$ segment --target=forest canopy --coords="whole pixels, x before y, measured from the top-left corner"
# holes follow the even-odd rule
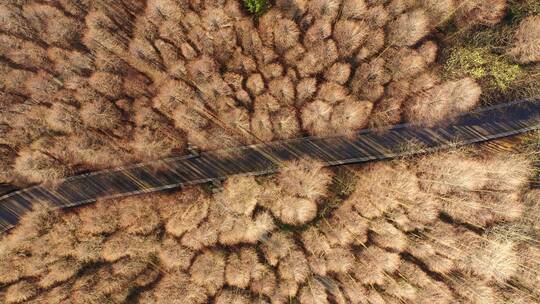
[[[534,0],[6,0],[0,2],[0,182],[22,187],[40,183],[51,184],[73,174],[188,153],[193,148],[211,150],[305,136],[351,135],[363,128],[384,128],[405,121],[429,127],[482,105],[540,96],[540,5]],[[361,165],[326,168],[316,160],[304,159],[282,164],[280,173],[261,177],[233,176],[218,186],[207,185],[110,200],[59,211],[41,202],[10,233],[0,236],[0,303],[49,303],[314,304],[415,303],[531,304],[540,302],[540,192],[538,188],[538,133],[515,150],[505,152],[494,144]]]
[[[364,127],[384,127],[404,121],[431,125],[478,106],[484,90],[483,79],[475,74],[441,72],[440,51],[450,40],[440,39],[440,29],[455,28],[454,36],[473,31],[477,28],[497,27],[508,11],[527,6],[502,0],[476,1],[447,0],[443,1],[275,0],[261,14],[259,9],[267,1],[175,1],[171,0],[29,1],[7,0],[0,5],[0,127],[2,149],[0,182],[22,185],[56,180],[85,170],[95,170],[185,153],[188,145],[208,150],[310,135],[349,135]],[[538,17],[530,15],[513,25],[514,36],[507,46],[507,59],[532,66],[538,61]],[[245,6],[254,7],[258,16],[250,15]]]

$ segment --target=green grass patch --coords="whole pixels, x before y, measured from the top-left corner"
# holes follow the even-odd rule
[[[261,15],[267,10],[269,6],[269,2],[266,0],[243,0],[245,8],[246,8],[248,12],[256,16],[260,16]]]
[[[497,89],[504,93],[512,84],[515,80],[522,76],[523,72],[522,68],[517,64],[510,62],[505,56],[496,54],[492,52],[486,47],[481,48],[469,47],[456,47],[451,49],[447,58],[444,64],[444,70],[450,78],[471,77],[478,80],[483,80],[489,87]]]

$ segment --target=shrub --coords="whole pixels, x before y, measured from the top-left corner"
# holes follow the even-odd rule
[[[259,193],[261,192],[261,188],[252,176],[245,177],[241,177],[231,177],[224,182],[224,190],[213,196],[215,200],[230,212],[236,214],[242,214],[250,217],[258,201]]]
[[[217,291],[219,291],[225,282],[225,264],[226,266],[225,256],[223,252],[215,250],[211,250],[203,253],[196,257],[190,269],[191,279],[193,282],[205,288],[210,295],[215,295]]]
[[[37,294],[37,287],[27,281],[21,281],[12,285],[7,289],[5,299],[6,303],[21,303],[29,299]]]
[[[168,237],[164,239],[159,250],[159,258],[162,264],[168,269],[173,269],[178,268],[184,270],[188,269],[195,254],[196,253],[188,248],[181,246],[178,241],[172,237]]]
[[[238,251],[230,254],[227,259],[227,264],[225,272],[225,278],[228,285],[240,288],[245,288],[249,286],[249,283],[254,271],[255,271],[257,265],[259,265],[258,259],[256,251],[252,249],[243,248]]]
[[[47,112],[45,119],[50,129],[60,132],[71,133],[80,128],[81,123],[81,119],[78,112],[77,108],[73,106],[68,105],[61,103],[54,103],[53,105]]]
[[[230,303],[239,304],[247,304],[252,303],[250,297],[246,295],[235,290],[225,289],[220,293],[220,294],[216,296],[215,301],[216,304],[226,304]]]
[[[263,141],[307,135],[353,134],[366,125],[396,124],[404,118],[432,124],[475,106],[480,92],[477,83],[517,90],[524,79],[539,91],[534,63],[522,68],[530,77],[513,81],[513,66],[501,55],[512,47],[536,46],[533,31],[521,30],[512,41],[513,32],[524,17],[538,15],[537,1],[497,0],[256,0],[236,1],[120,0],[88,1],[76,6],[73,0],[42,1],[8,0],[0,8],[0,72],[2,141],[0,165],[15,181],[27,176],[29,181],[60,178],[70,173],[69,168],[97,169],[134,161],[163,157],[185,147],[186,140],[204,149],[215,149],[254,142],[247,129]],[[201,188],[102,202],[85,208],[24,217],[18,227],[0,242],[0,302],[58,303],[63,302],[106,303],[134,302],[145,303],[345,303],[462,303],[470,296],[453,281],[468,282],[481,291],[484,285],[508,299],[508,284],[526,291],[538,291],[539,251],[524,242],[538,237],[538,203],[522,203],[521,193],[527,186],[527,163],[517,158],[439,154],[432,158],[343,168],[354,179],[346,182],[312,160],[286,165],[289,170],[272,177],[235,177],[227,180],[221,192],[206,196]],[[512,16],[499,25],[477,31],[457,28],[456,39],[438,31],[427,37],[459,8],[461,21],[493,25],[503,16],[504,1],[509,3]],[[463,80],[442,83],[436,73],[447,58],[438,56],[438,48],[482,50],[472,56],[455,55],[456,74],[444,73]],[[495,243],[482,231],[502,224],[514,229]],[[472,224],[481,242],[476,247],[469,236]]]
[[[48,288],[58,283],[64,282],[75,276],[82,266],[81,264],[74,260],[69,258],[67,259],[62,259],[58,261],[53,263],[47,267],[47,272],[38,283],[39,286],[43,288]]]
[[[90,127],[98,129],[106,130],[110,130],[115,128],[119,126],[121,122],[121,114],[119,110],[110,101],[103,99],[99,99],[83,104],[80,111],[80,115],[84,123]]]
[[[131,144],[136,156],[140,157],[141,160],[148,159],[157,159],[169,156],[175,151],[183,151],[185,144],[185,140],[181,135],[176,132],[165,129],[141,128],[135,128],[134,133],[133,140]]]
[[[511,282],[517,282],[529,290],[537,290],[538,250],[526,241],[536,237],[534,215],[538,206],[536,192],[529,193],[522,204],[520,195],[527,186],[530,166],[525,156],[496,155],[492,157],[474,156],[473,150],[451,154],[439,153],[409,161],[400,161],[349,168],[348,174],[356,175],[353,193],[341,193],[342,203],[323,215],[316,210],[328,201],[323,197],[330,186],[331,174],[312,161],[288,164],[287,170],[276,177],[237,177],[226,182],[224,191],[206,199],[199,188],[184,189],[180,192],[100,202],[97,206],[68,212],[34,212],[23,218],[21,225],[3,239],[0,248],[0,265],[7,270],[0,274],[0,301],[18,303],[29,299],[41,303],[69,297],[102,303],[110,298],[122,303],[129,297],[141,303],[206,303],[208,297],[216,297],[216,302],[251,303],[263,295],[279,303],[289,299],[303,304],[334,299],[347,304],[349,299],[371,299],[379,302],[390,297],[402,298],[417,303],[439,302],[444,303],[470,298],[480,303],[490,294],[475,296],[466,288],[454,285],[457,281],[480,282],[497,294],[506,292],[501,288]],[[470,224],[489,229],[485,232],[469,230]],[[292,225],[306,225],[301,227],[273,224],[275,218]],[[440,222],[439,211],[453,223]],[[412,256],[418,263],[409,262],[403,256]],[[449,286],[458,291],[455,295],[449,291]],[[519,204],[525,206],[525,212],[520,212]],[[377,284],[382,289],[374,289],[371,284]],[[436,281],[429,272],[442,279]],[[141,294],[138,289],[147,286]]]
[[[99,201],[92,206],[84,209],[78,214],[81,220],[81,231],[85,233],[98,235],[101,234],[114,233],[118,228],[118,211],[116,206],[110,206],[109,202]]]
[[[282,171],[278,176],[278,182],[281,187],[283,192],[289,195],[306,198],[312,200],[314,200],[326,194],[328,185],[330,184],[332,177],[332,173],[327,169],[323,167],[323,164],[315,160],[305,159],[300,161],[290,162],[283,165]]]
[[[126,198],[118,205],[119,215],[118,226],[130,234],[136,234],[145,235],[149,234],[161,225],[161,220],[156,210],[147,202],[141,201],[140,198]]]
[[[261,15],[268,9],[269,5],[269,4],[267,0],[244,0],[244,5],[247,10],[252,14],[256,16],[260,16]]]

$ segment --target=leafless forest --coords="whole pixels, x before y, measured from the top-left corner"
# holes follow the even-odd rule
[[[41,210],[29,215],[16,230],[2,241],[0,282],[4,287],[0,295],[6,303],[17,303],[29,300],[33,303],[208,303],[382,303],[535,303],[539,299],[540,251],[538,244],[540,233],[540,191],[527,189],[533,170],[528,155],[489,154],[479,150],[466,150],[363,166],[342,168],[336,173],[320,167],[313,160],[287,164],[287,170],[275,176],[261,178],[239,177],[228,179],[221,191],[213,194],[201,188],[193,188],[170,194],[156,194],[113,201],[103,201],[91,206],[65,212]]]
[[[0,5],[0,182],[21,186],[54,181],[81,172],[186,153],[188,145],[210,150],[308,135],[352,134],[357,129],[383,127],[406,121],[432,125],[490,101],[540,95],[540,4],[534,0],[276,0],[259,18],[246,13],[241,0],[4,0]],[[374,164],[327,169],[310,160],[286,164],[283,172],[272,177],[231,177],[218,192],[207,187],[106,201],[66,212],[44,208],[31,213],[10,235],[0,238],[0,303],[298,303],[302,304],[355,303],[536,303],[540,302],[540,191],[535,188],[538,149],[526,149],[519,153],[488,152],[480,147]]]
[[[477,105],[482,89],[472,77],[444,78],[437,63],[438,43],[430,38],[438,25],[450,24],[463,32],[474,26],[496,24],[504,17],[507,7],[506,0],[486,1],[421,0],[371,1],[355,0],[277,1],[270,10],[258,18],[245,14],[241,1],[108,0],[90,1],[57,0],[43,1],[9,0],[0,5],[1,133],[1,182],[21,185],[54,180],[86,170],[92,170],[162,157],[175,153],[184,153],[188,142],[202,149],[213,149],[310,134],[323,135],[349,132],[370,126],[385,126],[405,120],[431,124]],[[529,17],[510,43],[507,53],[518,62],[528,63],[538,61],[538,17]]]

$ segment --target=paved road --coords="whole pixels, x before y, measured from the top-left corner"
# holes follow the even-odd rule
[[[428,128],[406,124],[396,126],[383,132],[375,130],[363,130],[353,139],[342,137],[309,137],[202,153],[197,157],[192,156],[171,158],[142,164],[91,173],[68,178],[55,187],[35,186],[0,197],[0,232],[8,230],[16,225],[20,218],[38,202],[49,204],[56,207],[65,208],[93,202],[99,199],[118,197],[150,192],[224,179],[228,176],[241,174],[260,175],[277,172],[282,162],[307,157],[316,158],[330,166],[380,160],[467,144],[476,143],[523,133],[540,128],[540,101],[527,100],[515,102],[483,109],[461,116],[449,124]]]

